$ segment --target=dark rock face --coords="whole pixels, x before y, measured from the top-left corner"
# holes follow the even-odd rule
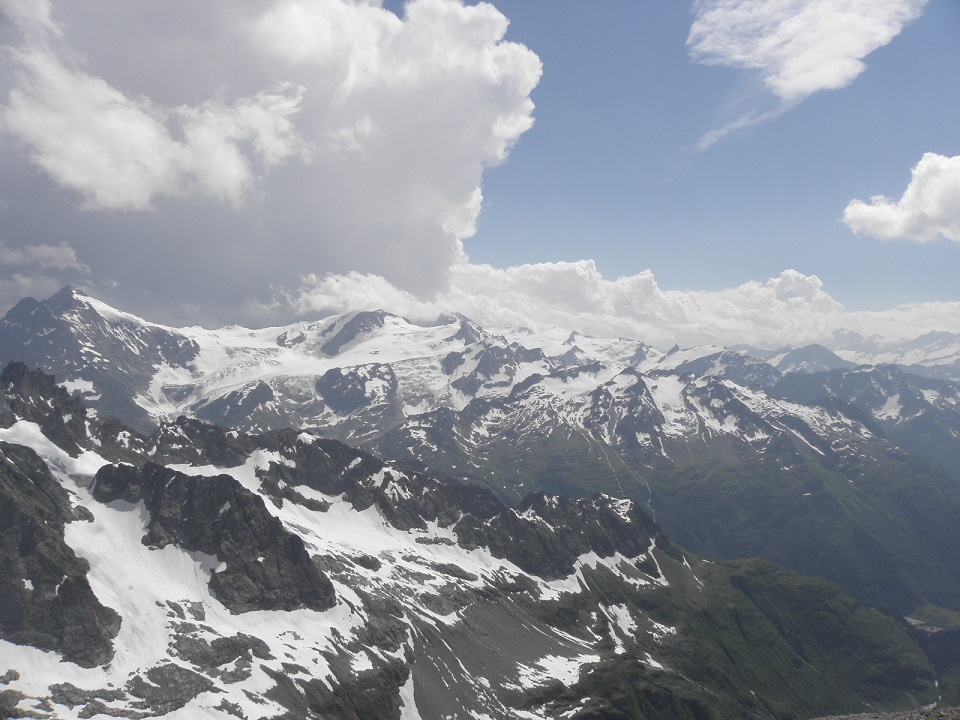
[[[355,373],[345,373],[339,369],[334,368],[326,372],[316,383],[316,391],[332,409],[341,413],[349,413],[363,406],[367,400],[364,383]]]
[[[446,375],[450,375],[459,367],[464,363],[464,353],[451,351],[451,352],[447,354],[441,362],[441,370]]]
[[[308,717],[315,713],[318,717],[342,718],[346,720],[399,720],[401,716],[399,689],[407,679],[410,671],[401,660],[394,660],[375,670],[355,676],[347,670],[338,674],[333,691],[324,683],[316,679],[293,681],[287,675],[273,672],[269,673],[277,685],[266,695],[271,699],[288,708],[298,717]]]
[[[158,464],[171,463],[202,464],[208,463],[221,467],[232,467],[242,464],[255,446],[248,435],[229,430],[221,426],[199,421],[181,416],[175,422],[162,424],[149,438],[149,453]]]
[[[10,427],[18,418],[38,424],[43,434],[71,455],[78,455],[82,444],[88,443],[85,423],[86,411],[81,401],[69,395],[65,389],[57,385],[53,377],[38,371],[30,371],[23,363],[13,362],[8,364],[0,375],[0,387],[4,391],[0,403],[0,427]]]
[[[652,540],[659,535],[659,527],[633,503],[600,496],[585,500],[551,497],[538,493],[525,498],[515,512],[505,507],[485,521],[471,515],[464,516],[455,526],[458,538],[465,547],[488,547],[493,555],[510,560],[527,572],[548,579],[565,577],[573,573],[575,559],[592,551],[600,557],[609,557],[618,552],[628,558],[642,555],[651,548]],[[622,502],[622,512],[618,512],[613,506]],[[664,547],[669,547],[669,542],[663,538]]]
[[[239,659],[245,660],[248,667],[254,658],[265,659],[272,658],[269,649],[262,640],[246,634],[238,634],[231,637],[219,637],[208,643],[192,637],[190,633],[185,631],[177,634],[174,644],[174,650],[178,656],[209,673]]]
[[[341,327],[335,335],[325,342],[321,349],[323,353],[329,356],[336,356],[343,347],[360,336],[383,326],[386,318],[390,315],[383,311],[366,311],[357,313]]]
[[[141,699],[143,705],[149,708],[153,714],[162,715],[172,712],[181,708],[202,692],[210,689],[213,685],[211,680],[195,672],[172,663],[168,663],[151,668],[145,672],[146,678],[138,675],[127,683],[127,690],[131,696]]]
[[[109,662],[113,655],[112,640],[120,630],[120,618],[113,610],[100,604],[87,579],[88,563],[77,556],[64,540],[64,524],[75,519],[67,493],[50,474],[42,460],[31,450],[22,446],[0,442],[0,636],[11,642],[61,652],[66,659],[85,667],[92,667]]]
[[[210,478],[189,476],[149,462],[141,468],[125,465],[105,465],[95,476],[94,497],[105,504],[118,499],[133,503],[142,501],[151,515],[143,543],[160,548],[172,543],[183,549],[215,556],[226,567],[211,574],[210,587],[220,601],[235,613],[256,610],[328,609],[335,604],[334,590],[329,580],[311,559],[301,539],[285,530],[279,520],[270,515],[260,497],[246,490],[233,477],[222,475]]]

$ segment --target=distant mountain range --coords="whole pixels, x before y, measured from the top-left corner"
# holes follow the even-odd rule
[[[150,323],[66,288],[44,302],[25,298],[0,321],[0,362],[19,361],[48,373],[87,408],[87,419],[114,417],[143,435],[200,421],[251,434],[303,432],[341,441],[391,461],[397,471],[480,488],[498,502],[526,509],[531,497],[625,498],[682,547],[715,562],[757,555],[801,573],[835,581],[856,599],[927,629],[922,641],[953,628],[960,606],[960,336],[938,332],[898,346],[878,339],[839,333],[829,344],[767,350],[743,346],[654,349],[638,340],[592,338],[567,329],[535,333],[525,329],[492,332],[459,315],[446,315],[427,328],[384,311],[360,312],[275,328],[172,328]],[[943,694],[960,693],[960,672],[949,670],[960,657],[937,654]]]

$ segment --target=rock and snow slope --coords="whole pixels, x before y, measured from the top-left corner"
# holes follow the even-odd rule
[[[385,311],[361,312],[283,327],[251,330],[234,326],[215,330],[164,327],[145,321],[66,288],[42,303],[27,297],[0,321],[0,361],[18,360],[54,373],[68,389],[81,393],[91,406],[143,430],[182,414],[258,431],[286,427],[314,427],[358,443],[426,413],[443,410],[461,412],[475,401],[504,401],[532,387],[540,388],[563,419],[584,430],[584,416],[596,407],[596,396],[635,384],[633,378],[664,378],[665,388],[651,400],[669,434],[703,425],[719,431],[725,418],[710,408],[683,401],[682,392],[694,381],[722,380],[760,391],[770,391],[787,371],[831,370],[850,365],[819,346],[758,357],[710,346],[662,352],[635,340],[594,338],[566,331],[490,333],[461,315],[442,316],[433,327],[420,327]],[[928,358],[918,346],[907,360],[930,367],[951,357],[941,337]],[[871,360],[863,350],[856,357],[861,365]],[[949,400],[957,406],[956,385]],[[877,357],[896,361],[885,351]]]
[[[39,717],[136,717],[355,718],[722,717],[804,715],[874,706],[904,706],[936,696],[929,666],[898,624],[853,602],[837,588],[758,561],[714,564],[700,561],[671,544],[636,503],[601,495],[579,500],[534,494],[512,509],[482,488],[446,484],[298,429],[251,435],[181,418],[146,437],[91,412],[48,377],[11,364],[0,378],[0,648],[3,713],[30,712]]]
[[[711,347],[661,351],[634,340],[593,338],[567,331],[490,333],[462,316],[443,316],[431,327],[420,327],[384,311],[362,312],[278,328],[174,329],[153,324],[66,289],[46,301],[23,300],[0,323],[0,360],[20,360],[55,374],[63,385],[105,416],[115,416],[144,432],[181,415],[253,432],[293,428],[336,438],[406,465],[489,487],[514,502],[535,490],[581,497],[600,492],[637,500],[683,545],[714,559],[759,554],[800,571],[837,581],[860,599],[903,615],[927,601],[960,610],[960,538],[953,529],[960,506],[960,386],[949,380],[922,377],[893,366],[849,366],[850,351],[813,346],[758,355]],[[938,335],[911,344],[909,357],[877,356],[926,368],[927,375],[949,376],[951,338]],[[870,349],[889,351],[876,339],[838,337],[860,362],[871,360]]]

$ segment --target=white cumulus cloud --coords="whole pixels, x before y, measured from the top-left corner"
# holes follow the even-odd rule
[[[300,146],[289,119],[298,109],[300,90],[286,86],[229,104],[214,99],[197,106],[164,108],[144,97],[130,96],[87,72],[57,51],[57,34],[35,33],[27,46],[11,52],[19,68],[18,82],[0,113],[3,128],[27,146],[31,159],[59,185],[79,192],[87,209],[140,210],[150,208],[156,196],[180,196],[195,192],[239,204],[254,185],[253,154],[265,165],[278,164]],[[243,146],[252,145],[252,154]]]
[[[160,272],[176,272],[188,294],[204,292],[215,270],[231,273],[230,288],[277,282],[310,271],[320,273],[357,271],[381,275],[397,286],[429,293],[450,266],[464,258],[463,240],[473,235],[482,202],[483,172],[505,160],[518,138],[534,124],[531,94],[542,74],[540,59],[525,46],[504,40],[509,21],[492,5],[454,0],[408,0],[400,17],[375,0],[275,0],[259,3],[171,1],[162,5],[109,0],[83,7],[67,0],[13,0],[0,6],[18,32],[4,49],[11,61],[0,67],[0,131],[16,142],[0,144],[0,151],[21,152],[57,186],[74,192],[87,217],[101,210],[151,211],[126,224],[151,230],[110,239],[110,247],[121,253],[123,243],[154,246],[128,265],[154,267],[146,282],[158,286]],[[191,264],[177,263],[168,248],[197,233],[203,227],[203,239],[190,245]]]
[[[925,153],[912,171],[911,180],[901,198],[897,201],[884,196],[874,196],[867,202],[853,199],[846,208],[843,217],[844,223],[855,232],[872,236],[882,240],[905,240],[924,243],[943,238],[960,244],[960,156],[948,157],[934,153]]]
[[[249,30],[260,50],[281,61],[289,71],[319,77],[319,101],[307,103],[322,127],[318,141],[325,161],[340,169],[338,185],[349,190],[358,215],[368,211],[373,197],[379,219],[412,216],[435,218],[444,232],[459,240],[473,235],[482,197],[480,189],[484,169],[502,162],[520,135],[532,126],[533,104],[529,96],[542,74],[539,59],[524,46],[502,41],[509,22],[497,9],[486,3],[470,6],[449,0],[417,0],[407,3],[403,20],[375,4],[344,2],[340,0],[281,0],[256,20]]]

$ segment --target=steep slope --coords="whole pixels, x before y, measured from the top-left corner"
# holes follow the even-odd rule
[[[24,494],[27,478],[45,498],[32,503],[46,515],[46,554],[13,540],[37,524],[32,516],[14,516],[3,528],[4,594],[38,608],[65,593],[69,577],[90,590],[85,596],[70,595],[91,635],[95,658],[0,624],[5,711],[60,717],[90,716],[404,718],[463,717],[790,718],[867,708],[916,706],[937,696],[929,665],[898,623],[858,604],[832,584],[799,576],[765,562],[705,563],[680,550],[634,502],[602,496],[579,500],[535,494],[510,509],[488,491],[407,472],[347,446],[292,429],[253,436],[183,418],[146,436],[90,415],[49,378],[12,364],[1,375],[0,442],[11,471],[0,474],[3,492]],[[54,589],[36,569],[41,557],[68,576]]]

